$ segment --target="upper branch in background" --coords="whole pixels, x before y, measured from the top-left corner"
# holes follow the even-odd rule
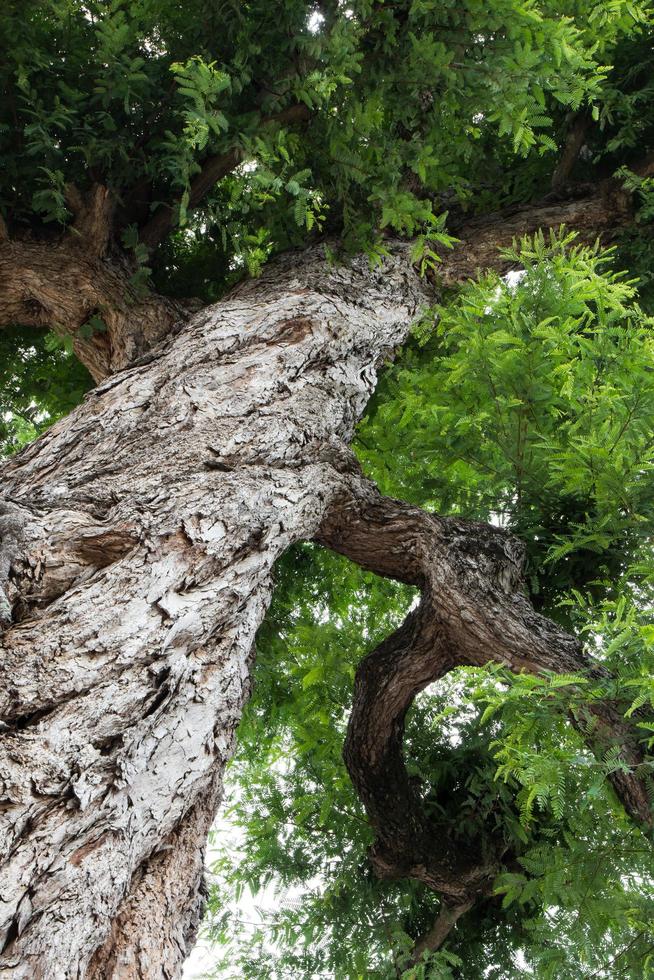
[[[11,234],[3,219],[0,225],[0,325],[20,324],[46,328],[72,338],[74,351],[97,382],[134,362],[164,338],[175,324],[188,316],[184,306],[137,283],[138,264],[119,244],[121,214],[115,196],[108,187],[95,183],[84,193],[70,183],[66,188],[66,203],[74,219],[55,239]],[[208,157],[190,186],[189,210],[197,207],[217,182],[236,168],[242,159],[241,149],[236,146],[224,153]],[[140,230],[141,239],[152,251],[172,229],[176,219],[176,205],[161,205]],[[308,120],[310,113],[305,104],[293,105],[261,121],[262,128],[274,123],[291,125]]]
[[[188,209],[192,210],[196,208],[215,185],[237,167],[242,161],[242,151],[237,145],[224,152],[208,157],[201,165],[201,170],[190,184]],[[174,226],[176,205],[163,203],[145,222],[140,229],[139,234],[140,239],[151,251],[160,243]],[[269,117],[261,120],[260,129],[272,124],[291,125],[307,122],[311,114],[307,106],[303,104],[294,104]]]

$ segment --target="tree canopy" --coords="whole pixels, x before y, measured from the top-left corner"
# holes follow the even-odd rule
[[[254,263],[272,247],[299,243],[317,225],[336,230],[355,248],[371,248],[383,228],[415,236],[438,228],[448,205],[462,202],[485,206],[532,197],[552,169],[568,112],[587,112],[598,124],[589,142],[599,159],[619,153],[622,165],[648,140],[653,123],[648,103],[652,53],[647,34],[648,4],[615,0],[590,4],[505,1],[493,3],[416,2],[234,3],[225,0],[204,4],[145,0],[12,2],[3,6],[0,35],[7,39],[0,78],[5,92],[0,119],[5,166],[0,201],[6,220],[18,227],[71,222],[85,192],[94,182],[110,188],[118,211],[114,236],[127,248],[136,248],[137,236],[151,249],[173,228],[200,222],[225,264],[244,251]]]
[[[504,864],[491,893],[455,917],[439,942],[419,947],[447,904],[416,880],[377,880],[366,861],[374,835],[340,757],[357,663],[403,619],[415,599],[412,589],[376,577],[311,543],[295,547],[278,565],[276,597],[258,637],[254,685],[231,771],[231,815],[242,835],[237,853],[225,846],[212,871],[206,933],[215,943],[216,977],[253,978],[544,978],[654,977],[654,885],[650,830],[628,818],[608,778],[625,765],[614,745],[599,758],[586,747],[595,704],[608,699],[640,732],[644,771],[653,766],[654,716],[654,437],[654,167],[653,28],[647,0],[464,0],[328,0],[320,1],[8,0],[0,10],[1,64],[0,137],[4,166],[0,184],[1,237],[44,246],[86,238],[98,187],[106,193],[104,257],[127,275],[135,297],[159,294],[187,309],[217,299],[279,252],[323,239],[335,263],[360,250],[379,263],[391,235],[414,240],[413,259],[439,297],[422,311],[409,343],[384,370],[353,447],[364,470],[385,492],[434,512],[498,524],[525,541],[528,587],[534,607],[578,635],[607,669],[606,676],[513,674],[505,667],[460,668],[418,696],[406,722],[405,746],[410,774],[433,821],[465,848],[500,851]],[[41,332],[12,318],[0,335],[0,447],[5,456],[19,449],[80,401],[93,382],[73,355],[73,339],[93,343],[107,331],[108,310],[99,304],[73,335],[56,313],[40,316]],[[552,204],[590,194],[625,197],[630,215],[609,246],[563,228],[527,235],[506,248],[494,266],[462,284],[442,281],[440,270],[466,221],[545,198]],[[254,896],[270,883],[288,897],[253,923],[242,923],[233,897],[247,887]]]

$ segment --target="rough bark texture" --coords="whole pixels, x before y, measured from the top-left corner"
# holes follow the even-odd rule
[[[184,319],[184,311],[173,302],[152,294],[141,296],[130,285],[131,270],[120,260],[100,254],[86,244],[88,239],[77,240],[74,232],[55,242],[12,239],[0,240],[0,326],[15,324],[47,328],[72,336],[75,352],[97,382],[131,363],[169,333],[175,323]],[[84,337],[79,331],[95,315],[106,323],[106,331]],[[99,234],[94,224],[92,234]]]
[[[603,671],[585,656],[578,641],[554,623],[535,612],[523,592],[524,545],[496,526],[439,517],[406,503],[381,496],[374,485],[354,472],[342,476],[342,494],[336,498],[317,540],[376,573],[421,588],[423,600],[398,629],[361,662],[356,675],[354,698],[344,752],[346,766],[377,835],[370,857],[379,877],[412,877],[461,904],[486,891],[499,868],[502,852],[481,853],[473,845],[467,852],[447,838],[447,828],[433,823],[426,813],[419,793],[407,774],[402,749],[405,715],[416,694],[457,666],[500,663],[515,671],[582,672],[600,677]],[[597,706],[598,726],[592,737],[599,752],[606,751],[612,737],[622,745],[622,759],[630,768],[643,762],[635,737],[609,706]],[[636,819],[649,825],[651,814],[648,786],[631,771],[615,773],[613,783],[627,810]]]
[[[13,237],[0,225],[0,326],[12,324],[45,327],[72,336],[76,354],[98,383],[146,354],[188,318],[184,307],[159,295],[135,291],[130,281],[134,268],[112,243],[113,204],[106,189],[96,184],[84,199],[74,187],[68,189],[67,202],[76,219],[66,233],[54,242]],[[559,200],[556,195],[539,203],[513,207],[481,218],[452,221],[452,230],[462,239],[458,247],[444,255],[438,278],[446,285],[457,283],[485,268],[508,269],[510,264],[500,258],[497,247],[510,245],[515,237],[567,223],[588,240],[601,235],[606,242],[631,219],[631,201],[610,181],[598,187],[576,189],[573,199]],[[234,169],[240,160],[237,149],[208,159],[193,183],[190,206],[196,206],[217,179]],[[153,248],[173,225],[174,210],[162,205],[141,229],[142,241]],[[309,114],[305,106],[293,106],[261,124],[302,121]],[[106,331],[85,337],[83,328],[96,315],[106,323]]]
[[[254,635],[269,602],[271,566],[292,542],[316,537],[373,570],[422,587],[422,607],[360,668],[347,761],[380,838],[373,858],[380,874],[411,874],[453,897],[457,908],[486,885],[493,868],[480,866],[479,857],[436,849],[404,770],[401,748],[403,715],[416,692],[453,665],[497,659],[520,669],[567,669],[581,664],[577,642],[533,613],[519,591],[520,548],[493,529],[445,521],[379,497],[357,472],[345,446],[374,386],[377,364],[402,342],[423,297],[403,245],[380,270],[371,271],[364,259],[344,268],[328,268],[319,248],[283,258],[220,304],[199,314],[144,359],[101,384],[80,408],[3,467],[0,519],[0,617],[5,624],[0,663],[0,854],[0,974],[1,978],[175,977],[190,944],[201,906],[201,866],[207,829],[220,796],[222,774],[247,690]],[[42,275],[32,292],[30,245],[9,242],[2,258],[23,272],[23,286],[5,285],[5,304],[39,302],[53,288],[73,319],[84,309],[77,280]],[[470,232],[444,267],[446,281],[496,262],[497,225]],[[535,220],[560,221],[551,209],[521,215],[506,234],[530,230]],[[592,200],[583,212],[609,229],[617,216]],[[642,811],[641,789],[629,783],[622,796],[635,814]],[[136,352],[108,353],[99,376]],[[98,285],[98,254],[90,256],[89,287]],[[154,319],[148,343],[167,330]],[[380,778],[395,791],[380,796]]]
[[[492,268],[502,272],[507,271],[512,265],[498,255],[498,249],[509,247],[514,239],[532,234],[540,229],[558,229],[562,225],[578,233],[581,241],[592,242],[599,237],[606,244],[628,224],[633,220],[633,206],[630,196],[624,192],[612,180],[600,184],[579,186],[571,190],[571,196],[562,199],[555,193],[538,202],[512,206],[504,210],[473,218],[464,218],[450,222],[450,230],[461,239],[461,244],[444,256],[443,266],[438,269],[444,285],[453,285],[475,275],[477,271]]]
[[[204,909],[205,892],[203,873],[206,840],[219,799],[219,784],[216,780],[209,794],[200,798],[179,825],[134,875],[127,894],[119,908],[105,942],[93,955],[86,975],[89,980],[103,980],[107,977],[118,977],[124,980],[175,975],[178,965],[194,944]]]
[[[3,467],[2,556],[5,630],[0,663],[0,716],[3,730],[0,787],[0,976],[9,978],[128,977],[177,976],[197,915],[202,852],[245,695],[254,636],[269,601],[271,566],[292,542],[314,536],[340,483],[341,440],[347,441],[375,383],[375,365],[402,340],[422,297],[403,248],[383,269],[371,274],[365,259],[347,268],[327,269],[320,248],[279,261],[257,282],[247,284],[217,308],[203,311],[149,361],[119,374],[93,391],[80,408]]]

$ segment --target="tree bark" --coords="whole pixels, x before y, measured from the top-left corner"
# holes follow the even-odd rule
[[[420,793],[406,771],[403,755],[404,718],[416,694],[457,666],[504,664],[513,671],[579,673],[601,679],[605,671],[585,654],[579,642],[556,624],[535,612],[523,591],[524,545],[499,527],[429,514],[410,504],[385,497],[353,467],[341,477],[341,493],[335,497],[316,539],[373,572],[421,588],[422,601],[397,630],[359,664],[344,751],[347,768],[377,836],[369,857],[378,876],[387,878],[412,877],[460,905],[488,892],[506,854],[484,841],[484,848],[473,843],[465,850],[449,835],[453,828],[436,824],[426,813]],[[626,770],[613,774],[613,785],[630,815],[642,824],[651,826],[650,788],[636,769],[644,763],[636,735],[609,704],[594,707],[598,722],[590,744],[602,756],[614,741],[619,745]]]
[[[388,764],[402,781],[401,721],[414,689],[429,683],[435,665],[484,661],[481,644],[493,637],[492,653],[523,669],[569,667],[579,650],[516,599],[512,546],[464,532],[434,519],[428,535],[435,554],[423,555],[425,516],[413,511],[402,528],[404,559],[360,522],[357,508],[368,496],[346,447],[375,383],[377,367],[403,340],[426,295],[410,265],[408,245],[391,244],[391,257],[375,271],[362,258],[343,268],[326,265],[321,246],[283,257],[216,307],[202,311],[174,334],[153,330],[164,338],[148,356],[110,378],[88,395],[84,404],[3,466],[0,518],[0,620],[4,620],[0,666],[0,978],[175,978],[192,940],[202,905],[201,871],[206,834],[220,797],[222,776],[248,687],[254,636],[269,603],[273,563],[295,541],[318,538],[376,571],[423,585],[427,603],[390,644],[388,690],[397,685],[392,737],[351,768]],[[475,236],[444,264],[450,278],[491,257],[486,236]],[[377,830],[387,818],[366,770],[358,784]],[[452,878],[452,854],[437,855],[430,851],[431,884],[443,888]],[[416,851],[395,852],[384,846],[378,849],[379,862],[411,863]],[[424,841],[420,816],[406,799],[400,804]],[[410,684],[392,665],[405,654],[414,676]],[[62,301],[75,302],[73,280],[62,286]],[[482,583],[477,594],[465,592],[466,574]],[[464,864],[461,873],[479,879],[479,867]],[[422,644],[427,664],[414,659],[415,644]],[[395,526],[382,504],[380,520]],[[459,565],[446,564],[452,546]],[[460,628],[456,645],[451,630],[454,619]]]
[[[435,952],[441,947],[459,919],[471,908],[474,903],[473,899],[468,899],[460,904],[449,906],[443,903],[432,926],[416,944],[411,956],[412,965],[417,964],[425,952]]]
[[[320,248],[284,258],[219,306],[200,313],[148,361],[118,374],[93,391],[83,405],[3,467],[2,550],[4,632],[0,665],[0,715],[3,733],[0,763],[0,976],[10,978],[153,977],[177,976],[198,919],[203,848],[245,696],[255,633],[269,602],[272,564],[291,543],[314,536],[340,483],[343,450],[375,384],[376,367],[401,341],[423,298],[403,246],[381,270],[370,271],[365,258],[343,268],[327,268]]]
[[[89,247],[87,239],[76,240],[73,233],[54,242],[0,238],[0,327],[14,324],[44,328],[72,337],[74,351],[96,382],[127,366],[166,336],[174,324],[185,319],[184,310],[176,303],[152,293],[141,294],[130,282],[132,271],[124,260],[98,253]],[[105,330],[85,335],[84,328],[94,316],[104,322]]]

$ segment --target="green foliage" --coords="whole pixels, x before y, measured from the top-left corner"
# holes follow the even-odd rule
[[[255,276],[271,255],[327,231],[378,262],[387,233],[415,238],[413,258],[423,272],[438,273],[439,253],[453,244],[446,211],[492,208],[543,193],[567,130],[569,112],[593,119],[578,169],[586,180],[620,171],[641,204],[638,229],[621,237],[619,263],[641,279],[638,284],[613,271],[613,256],[561,236],[522,241],[505,258],[525,272],[516,284],[488,274],[427,315],[404,354],[386,372],[357,435],[359,459],[384,490],[434,510],[503,523],[526,541],[530,595],[540,609],[575,629],[613,672],[610,687],[586,677],[515,677],[500,669],[459,671],[418,697],[405,723],[408,765],[434,821],[465,847],[501,843],[512,857],[490,897],[459,921],[443,949],[408,968],[411,949],[439,912],[439,899],[412,881],[380,882],[371,875],[366,855],[373,836],[340,758],[356,663],[404,617],[415,596],[310,545],[296,548],[280,563],[274,604],[259,636],[254,696],[245,714],[230,780],[236,844],[224,846],[215,865],[207,930],[220,946],[216,975],[237,978],[497,978],[645,977],[654,975],[653,894],[650,842],[626,819],[606,779],[620,764],[614,749],[596,761],[567,719],[571,709],[583,729],[593,702],[608,695],[653,746],[652,566],[654,385],[652,322],[639,306],[654,311],[651,180],[629,170],[654,144],[652,28],[647,0],[353,0],[349,3],[173,0],[8,0],[0,10],[2,65],[0,211],[15,231],[54,236],[69,220],[67,184],[105,183],[115,194],[120,245],[136,260],[133,288],[214,301],[246,272]],[[23,337],[12,329],[0,334],[0,452],[14,452],[77,402],[90,383],[58,335]],[[241,163],[191,210],[190,185],[207,159],[236,149]],[[172,206],[177,226],[149,265],[138,230],[162,202]],[[297,103],[308,107],[312,117],[301,130],[262,121]],[[269,900],[248,925],[232,899],[244,889]],[[86,326],[87,336],[105,328],[97,315]]]
[[[281,562],[273,607],[259,635],[255,690],[239,732],[239,751],[232,769],[232,823],[240,832],[236,851],[218,832],[208,932],[217,943],[217,978],[353,977],[462,978],[649,976],[652,970],[654,893],[650,841],[627,819],[607,779],[622,764],[611,746],[602,760],[590,755],[581,737],[593,703],[608,697],[641,727],[644,744],[654,741],[654,657],[651,474],[654,357],[650,320],[639,310],[633,283],[611,269],[613,253],[576,245],[571,234],[524,240],[506,255],[524,274],[510,285],[493,274],[470,284],[417,330],[418,339],[387,372],[360,430],[359,450],[363,463],[385,489],[442,511],[501,521],[524,536],[541,606],[576,628],[613,675],[610,683],[582,676],[514,676],[501,667],[459,670],[418,697],[406,722],[407,765],[433,821],[461,847],[501,845],[514,857],[496,881],[495,894],[461,919],[442,950],[405,970],[413,945],[438,914],[438,898],[410,881],[382,882],[372,878],[365,856],[372,837],[340,757],[354,670],[360,658],[400,621],[413,600],[409,591],[377,579],[312,545],[296,549]],[[245,924],[232,896],[240,887],[265,900]]]
[[[139,200],[139,223],[161,202],[173,202],[180,225],[187,225],[190,184],[206,157],[236,148],[244,160],[256,163],[259,184],[284,213],[290,205],[295,223],[311,233],[325,212],[352,249],[368,247],[385,226],[400,234],[430,233],[441,192],[470,200],[492,171],[516,170],[511,156],[532,157],[557,151],[556,125],[563,111],[596,102],[621,120],[628,111],[622,103],[610,111],[603,64],[614,45],[638,40],[648,28],[645,1],[581,4],[575,0],[496,0],[489,4],[412,0],[390,3],[356,0],[345,10],[332,3],[314,7],[299,0],[274,5],[260,0],[245,4],[163,0],[48,0],[11,0],[0,10],[0,34],[6,55],[0,67],[0,84],[7,95],[0,108],[0,145],[5,163],[0,190],[0,210],[18,225],[69,221],[65,185],[73,182],[83,191],[92,180],[109,185],[126,211],[120,221],[132,222],[132,199]],[[293,104],[305,104],[314,115],[299,140],[278,124],[262,128],[260,121]],[[210,213],[223,224],[220,187],[203,202],[200,222]],[[630,97],[620,79],[610,82],[613,102]],[[246,169],[234,179],[251,183]]]
[[[571,235],[524,241],[506,253],[507,260],[525,270],[518,285],[491,274],[464,288],[454,302],[434,312],[417,329],[417,341],[381,384],[360,430],[359,456],[387,492],[432,508],[500,522],[527,542],[529,582],[534,603],[549,615],[569,622],[569,611],[558,606],[562,591],[571,586],[599,597],[608,593],[629,564],[635,562],[652,533],[654,488],[652,431],[654,427],[654,354],[650,321],[638,305],[634,283],[610,270],[611,253],[575,245]]]
[[[638,159],[644,148],[649,146],[654,132],[654,117],[652,97],[654,93],[654,87],[652,71],[654,67],[654,54],[648,30],[644,28],[631,33],[620,41],[612,55],[613,69],[603,87],[601,98],[598,102],[596,114],[600,132],[590,139],[591,145],[599,157],[624,165],[625,160]]]
[[[626,167],[622,167],[616,173],[616,177],[622,177],[625,189],[634,195],[638,203],[635,216],[637,222],[648,223],[654,219],[654,177],[640,177]]]
[[[89,374],[54,335],[47,335],[35,330],[30,333],[15,328],[0,330],[0,404],[2,408],[0,415],[0,456],[6,456],[18,450],[31,441],[50,425],[75,407],[92,384]]]

